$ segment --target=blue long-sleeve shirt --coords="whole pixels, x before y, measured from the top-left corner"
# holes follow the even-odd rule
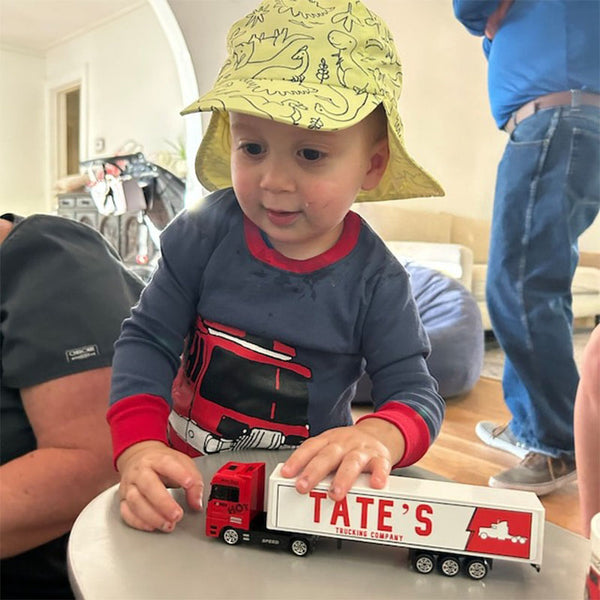
[[[600,2],[596,0],[514,0],[493,40],[484,37],[483,48],[488,61],[488,89],[492,113],[498,127],[502,127],[516,109],[539,96],[564,90],[577,89],[600,93]],[[453,0],[454,13],[460,22],[474,35],[483,37],[488,17],[498,8],[499,0]]]
[[[346,215],[343,234],[332,249],[305,262],[288,259],[266,244],[259,229],[244,216],[231,189],[213,193],[204,203],[179,215],[163,233],[161,262],[116,344],[109,417],[116,453],[143,439],[162,439],[168,416],[170,445],[191,455],[250,447],[273,448],[296,445],[310,435],[352,423],[350,405],[356,382],[366,367],[373,382],[373,398],[377,416],[396,424],[405,436],[406,450],[402,466],[418,460],[439,433],[445,406],[424,360],[430,349],[405,270],[363,220],[353,212]]]

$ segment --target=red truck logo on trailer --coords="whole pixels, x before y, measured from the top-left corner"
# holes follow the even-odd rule
[[[308,415],[308,384],[312,375],[308,368],[295,362],[295,349],[280,342],[266,340],[252,336],[241,330],[198,318],[194,331],[188,339],[183,362],[172,387],[173,409],[169,417],[169,435],[172,446],[193,456],[231,450],[254,448],[276,449],[296,446],[309,436]]]

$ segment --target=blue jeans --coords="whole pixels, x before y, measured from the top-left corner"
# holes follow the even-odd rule
[[[600,206],[600,109],[586,106],[545,109],[522,121],[513,132],[498,168],[492,225],[486,293],[489,311],[495,335],[506,355],[503,382],[504,397],[512,416],[510,428],[517,438],[532,449],[554,457],[574,454],[573,411],[579,376],[573,356],[571,283],[578,259],[578,237],[594,221]]]

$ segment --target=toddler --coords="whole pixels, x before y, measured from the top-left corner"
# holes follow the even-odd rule
[[[411,465],[424,454],[439,432],[445,406],[425,363],[430,346],[413,300],[407,274],[373,230],[350,208],[354,202],[444,194],[438,184],[411,159],[404,148],[397,106],[401,83],[401,69],[390,32],[380,18],[359,1],[265,0],[250,14],[233,25],[228,36],[228,57],[212,90],[182,112],[213,111],[196,158],[196,171],[203,186],[214,193],[176,218],[162,234],[160,265],[124,327],[116,346],[109,414],[116,464],[121,474],[121,515],[128,524],[141,529],[171,531],[184,512],[165,487],[183,487],[190,507],[201,509],[202,479],[191,458],[224,450],[297,448],[282,469],[284,476],[295,477],[297,491],[305,493],[330,472],[335,472],[330,492],[332,500],[342,499],[360,472],[368,471],[372,486],[382,488],[392,467]],[[350,407],[357,381],[366,368],[372,380],[375,411],[353,424]]]

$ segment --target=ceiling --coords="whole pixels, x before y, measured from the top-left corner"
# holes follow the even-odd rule
[[[15,49],[41,54],[53,46],[92,29],[138,6],[145,4],[148,0],[0,0],[0,44]]]

